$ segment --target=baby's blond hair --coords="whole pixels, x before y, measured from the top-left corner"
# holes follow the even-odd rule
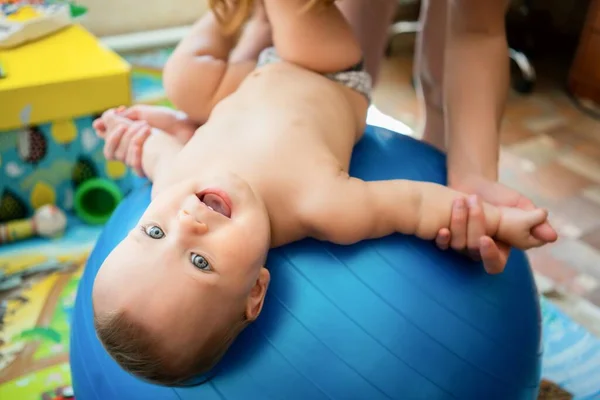
[[[233,34],[239,31],[239,30],[252,14],[256,0],[209,0],[208,3],[210,8],[226,33]],[[305,12],[317,6],[328,6],[333,4],[337,0],[306,0],[306,5],[298,12]]]

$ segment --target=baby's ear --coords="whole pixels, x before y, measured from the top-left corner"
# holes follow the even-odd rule
[[[270,280],[270,273],[266,268],[262,267],[258,277],[248,296],[246,303],[246,308],[245,310],[246,318],[249,322],[253,322],[259,315],[262,309]]]

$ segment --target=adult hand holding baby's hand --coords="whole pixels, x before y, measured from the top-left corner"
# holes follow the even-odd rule
[[[142,165],[142,151],[144,143],[151,132],[151,128],[145,121],[141,120],[134,121],[126,117],[127,108],[122,107],[115,109],[110,109],[94,122],[94,127],[99,137],[105,139],[104,152],[106,159],[119,161],[123,162],[134,170],[139,176],[144,176]]]
[[[458,184],[451,185],[454,189],[467,193],[473,193],[468,199],[462,198],[456,200],[453,205],[451,224],[449,229],[444,228],[439,231],[435,242],[439,248],[444,250],[450,248],[468,255],[473,259],[482,261],[487,272],[491,274],[501,273],[504,269],[510,252],[510,246],[495,240],[485,234],[485,217],[482,205],[482,200],[497,206],[513,207],[525,210],[532,210],[536,208],[530,200],[518,192],[500,183],[480,177],[473,177],[463,180]],[[557,234],[547,221],[532,229],[532,234],[545,242],[552,242],[556,240]]]

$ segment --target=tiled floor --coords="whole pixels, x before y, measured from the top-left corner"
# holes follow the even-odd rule
[[[520,191],[540,206],[547,207],[551,214],[550,219],[559,232],[560,237],[556,243],[528,252],[533,269],[550,280],[556,290],[586,299],[600,307],[600,121],[584,114],[575,106],[563,90],[566,70],[538,67],[539,81],[531,95],[511,93],[506,111],[501,133],[501,150],[500,173],[502,182]],[[384,112],[415,128],[419,118],[415,93],[410,84],[412,64],[411,53],[404,51],[387,59],[384,63],[379,84],[374,97],[375,105]]]

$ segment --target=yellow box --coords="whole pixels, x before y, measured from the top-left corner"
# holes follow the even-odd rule
[[[102,45],[95,37],[79,25],[73,25],[43,39],[12,49],[0,51],[0,62],[6,78],[0,79],[0,132],[18,128],[23,126],[40,124],[45,122],[98,113],[108,108],[123,104],[127,105],[131,103],[130,66],[116,54]]]
[[[94,117],[111,107],[132,104],[131,66],[118,55],[102,45],[100,41],[79,25],[72,25],[41,39],[9,50],[0,50],[0,61],[5,77],[0,79],[0,222],[28,216],[42,204],[54,203],[68,212],[71,208],[75,191],[82,182],[92,177],[113,180],[125,194],[134,182],[133,174],[121,163],[106,161],[102,154],[103,142],[93,133],[92,122]]]

